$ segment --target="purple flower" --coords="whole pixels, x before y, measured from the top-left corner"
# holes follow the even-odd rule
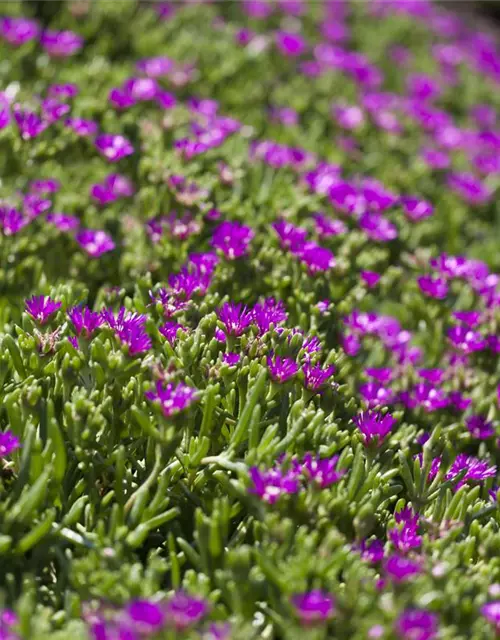
[[[122,197],[129,197],[133,195],[134,191],[134,187],[129,179],[119,174],[110,174],[105,179],[103,183],[99,183],[92,185],[90,193],[92,198],[96,200],[102,205],[115,201]]]
[[[419,377],[433,384],[440,385],[446,372],[441,369],[433,368],[427,369],[419,369],[418,372]]]
[[[327,271],[336,265],[335,257],[329,249],[321,247],[316,243],[311,241],[306,243],[296,250],[292,248],[292,252],[307,266],[309,273],[314,274]]]
[[[29,224],[30,220],[28,217],[23,216],[23,214],[16,209],[8,207],[0,207],[0,223],[3,229],[3,234],[6,236],[14,235],[27,225]]]
[[[321,488],[325,488],[338,482],[345,474],[347,470],[338,470],[337,465],[339,457],[338,455],[326,459],[322,459],[318,457],[313,457],[311,453],[306,453],[302,462],[295,461],[295,467]]]
[[[7,41],[10,45],[18,47],[38,37],[39,33],[39,27],[36,21],[24,18],[6,17],[0,19],[0,37]]]
[[[281,53],[286,56],[295,57],[302,55],[306,48],[306,44],[304,38],[298,34],[284,31],[278,31],[276,34],[276,44]]]
[[[196,400],[197,394],[197,390],[180,382],[176,384],[169,383],[163,388],[161,380],[156,383],[156,391],[149,391],[145,393],[146,398],[152,401],[158,401],[161,407],[164,416],[168,418],[173,416],[184,410],[193,404]]]
[[[48,96],[55,98],[72,98],[78,95],[79,89],[77,85],[73,83],[66,83],[64,84],[58,84],[50,85],[48,89]]]
[[[369,289],[373,288],[377,285],[380,280],[381,274],[371,271],[366,270],[361,272],[361,277],[366,284]]]
[[[318,391],[332,375],[335,371],[334,365],[330,365],[323,369],[320,365],[313,365],[309,363],[304,363],[302,370],[304,374],[304,384],[306,388],[312,391]]]
[[[76,240],[90,257],[97,258],[107,252],[111,251],[115,248],[115,244],[111,237],[106,232],[102,230],[83,229],[76,235]]]
[[[236,222],[225,221],[218,226],[213,233],[212,244],[216,249],[220,249],[228,259],[233,260],[247,254],[248,247],[255,234],[253,230],[249,227]]]
[[[365,117],[362,109],[358,106],[348,106],[334,105],[333,110],[333,115],[336,120],[338,125],[343,128],[349,130],[353,130],[358,128],[364,124]]]
[[[390,432],[396,421],[389,413],[382,415],[381,413],[369,410],[370,411],[363,411],[357,416],[353,420],[364,436],[364,442],[367,446],[373,441],[380,445],[383,440]]]
[[[77,306],[68,310],[67,314],[74,327],[76,332],[79,336],[82,335],[89,338],[91,334],[104,323],[104,317],[100,313],[91,311],[88,307]]]
[[[482,312],[478,311],[456,311],[452,313],[453,317],[464,325],[469,328],[473,328],[478,325],[481,319]]]
[[[463,394],[458,391],[453,391],[448,394],[449,402],[453,407],[459,411],[465,411],[469,407],[472,402],[470,398],[465,397]]]
[[[348,356],[354,357],[358,354],[361,349],[362,345],[360,340],[356,335],[348,334],[343,337],[342,342],[342,347]]]
[[[376,382],[371,381],[361,385],[360,384],[359,391],[364,400],[370,407],[385,406],[392,403],[394,399],[394,392],[384,384],[380,384]]]
[[[390,382],[394,376],[394,372],[392,368],[388,367],[381,368],[369,367],[364,370],[364,372],[368,377],[372,378],[378,382],[384,384]]]
[[[208,604],[202,599],[193,597],[181,592],[177,592],[168,602],[165,606],[164,611],[167,624],[174,626],[177,631],[182,631],[199,622],[208,612]]]
[[[422,568],[420,564],[410,558],[396,554],[393,554],[387,558],[384,564],[384,568],[387,575],[396,583],[403,582],[412,578],[422,572]]]
[[[481,613],[490,623],[494,625],[497,633],[500,633],[500,601],[495,601],[484,604],[481,608]]]
[[[30,183],[29,188],[30,192],[39,194],[40,195],[45,195],[55,193],[60,190],[61,185],[59,181],[50,177],[49,179],[43,179],[35,180]]]
[[[488,478],[496,476],[496,466],[489,466],[488,462],[465,454],[459,454],[445,477],[446,480],[453,480],[462,470],[466,469],[466,475],[456,484],[456,489],[458,489],[466,483],[470,481],[482,482]],[[429,479],[431,476],[429,473]]]
[[[487,346],[487,342],[480,333],[463,326],[459,326],[448,329],[447,336],[453,347],[464,354],[468,354],[485,349]]]
[[[29,140],[38,136],[47,128],[48,123],[41,120],[39,116],[34,112],[24,109],[19,105],[14,105],[14,118],[18,127],[23,140]]]
[[[108,97],[108,99],[112,106],[117,109],[123,110],[135,105],[136,101],[129,92],[124,89],[119,87],[115,87],[110,90]]]
[[[77,34],[71,31],[57,31],[47,30],[42,33],[40,40],[41,45],[50,56],[55,57],[68,57],[79,51],[83,45],[83,38]]]
[[[70,117],[65,120],[65,125],[71,129],[77,136],[82,137],[91,137],[95,135],[98,130],[98,126],[96,122],[76,117]]]
[[[164,625],[166,616],[161,604],[153,603],[146,600],[137,600],[129,604],[125,610],[125,614],[133,624],[133,625],[141,634],[150,634],[159,631]]]
[[[73,216],[61,213],[53,213],[47,215],[47,221],[57,227],[60,231],[67,232],[74,231],[79,227],[80,223],[79,219]]]
[[[302,625],[307,626],[323,623],[327,621],[334,615],[335,603],[333,596],[323,591],[316,589],[305,593],[294,595],[291,599],[296,614]]]
[[[186,331],[185,327],[181,324],[172,321],[168,321],[159,328],[159,332],[164,336],[171,345],[173,345],[177,337],[178,330]]]
[[[220,320],[225,326],[225,330],[228,335],[241,336],[248,327],[253,322],[253,312],[246,307],[239,304],[225,302],[218,312],[218,316]]]
[[[123,88],[125,94],[129,94],[134,100],[141,101],[146,101],[154,99],[158,92],[159,86],[156,80],[149,78],[130,78],[124,83]]]
[[[141,353],[150,349],[152,345],[151,339],[146,332],[144,326],[148,317],[144,315],[138,314],[128,311],[122,307],[119,312],[116,318],[112,311],[108,309],[104,310],[101,314],[103,321],[107,323],[114,331],[119,340],[128,347],[128,354],[132,356]]]
[[[283,220],[280,220],[272,224],[273,229],[277,234],[282,247],[293,251],[297,251],[305,244],[307,235],[307,230],[303,229]]]
[[[402,206],[406,216],[413,222],[417,222],[427,218],[433,215],[434,211],[433,205],[429,202],[413,196],[404,196],[406,197],[401,197],[399,201]]]
[[[472,437],[476,439],[483,440],[487,439],[495,435],[495,429],[492,422],[487,421],[483,416],[479,415],[473,415],[466,418],[465,423],[467,428],[471,434]]]
[[[335,219],[331,219],[320,213],[313,215],[315,223],[316,231],[321,238],[333,237],[334,236],[341,235],[347,232],[347,227],[343,221]]]
[[[434,277],[429,275],[424,275],[417,278],[417,282],[422,292],[429,297],[440,299],[444,299],[448,293],[448,286],[445,280],[438,276]]]
[[[417,533],[419,524],[418,519],[418,515],[413,513],[412,509],[407,507],[394,515],[398,526],[389,529],[388,533],[388,537],[399,552],[406,553],[415,548],[419,548],[422,543],[422,537]]]
[[[432,640],[437,637],[438,627],[438,620],[436,615],[428,611],[420,609],[406,609],[399,617],[396,622],[396,631],[399,637],[404,640]]]
[[[166,76],[173,70],[175,65],[172,60],[165,56],[158,56],[160,57],[155,57],[143,59],[137,62],[136,67],[139,71],[152,78],[156,78]]]
[[[267,358],[267,365],[272,379],[281,384],[285,382],[294,376],[298,372],[299,366],[293,359],[277,356],[274,357],[274,359],[269,356]]]
[[[490,189],[486,187],[483,183],[472,174],[468,173],[450,173],[447,178],[447,183],[449,187],[459,195],[462,199],[471,204],[482,204],[490,200],[492,193]]]
[[[269,469],[261,472],[257,467],[252,467],[249,471],[251,481],[253,485],[248,492],[255,494],[268,504],[274,504],[283,494],[296,494],[299,490],[298,474],[296,468],[285,472],[278,468]]]
[[[94,143],[98,151],[110,162],[116,162],[125,157],[134,153],[134,148],[128,139],[121,135],[106,134],[102,134],[96,138]]]
[[[41,112],[43,116],[44,121],[50,124],[59,120],[70,111],[70,106],[64,103],[59,102],[52,98],[47,98],[41,102]]]
[[[232,352],[228,352],[223,354],[222,359],[223,363],[228,365],[229,366],[234,366],[238,364],[240,362],[241,358],[241,354],[236,353]]]
[[[61,307],[62,303],[53,300],[47,296],[39,295],[41,296],[35,296],[25,301],[25,310],[31,317],[41,325],[46,324],[52,315]]]
[[[365,212],[359,220],[359,226],[371,239],[382,242],[390,241],[398,237],[398,233],[396,227],[379,213]]]
[[[363,540],[359,546],[359,550],[361,553],[361,558],[366,561],[372,564],[375,564],[383,560],[384,556],[384,545],[380,540],[376,539],[369,542]]]
[[[37,217],[44,212],[48,210],[51,206],[51,200],[41,198],[38,194],[26,194],[23,199],[23,210],[27,218],[31,220]]]
[[[21,446],[19,439],[10,431],[5,431],[4,433],[0,432],[0,458],[6,457]]]
[[[451,163],[450,159],[447,153],[443,151],[436,149],[430,148],[426,148],[421,150],[420,156],[424,162],[429,168],[439,170],[447,169]]]
[[[262,335],[271,329],[271,325],[276,325],[287,320],[287,314],[282,301],[277,301],[273,298],[268,298],[262,303],[257,303],[253,309],[253,320],[259,330],[259,335]]]

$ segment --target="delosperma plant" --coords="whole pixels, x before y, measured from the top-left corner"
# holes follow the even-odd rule
[[[424,0],[357,1],[247,0],[239,2],[78,2],[0,3],[0,640],[283,639],[486,640],[500,635],[500,364],[500,206],[500,43],[466,18]]]

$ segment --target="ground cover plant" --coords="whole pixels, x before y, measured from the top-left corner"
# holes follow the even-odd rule
[[[258,639],[489,639],[500,634],[499,402],[500,242],[500,54],[494,35],[479,32],[450,11],[424,1],[306,2],[301,0],[152,3],[79,1],[0,4],[0,639],[140,640],[150,638]]]

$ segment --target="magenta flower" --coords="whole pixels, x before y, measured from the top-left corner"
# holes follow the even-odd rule
[[[320,365],[313,365],[309,363],[304,363],[302,370],[304,374],[304,384],[307,389],[313,391],[319,390],[332,375],[335,371],[335,365],[330,365],[323,369]]]
[[[3,229],[3,234],[6,236],[14,235],[30,223],[30,219],[16,209],[8,207],[0,207],[0,223]]]
[[[282,301],[277,301],[273,298],[268,298],[262,303],[257,303],[253,309],[253,320],[259,330],[259,335],[262,335],[271,329],[271,325],[276,325],[287,320],[287,314],[284,305]]]
[[[342,347],[348,356],[354,357],[358,354],[362,347],[361,341],[359,339],[356,335],[349,334],[342,337]]]
[[[39,296],[35,296],[25,301],[25,310],[35,321],[42,325],[47,323],[50,318],[55,312],[59,310],[62,304],[61,302],[57,302],[46,296],[41,295]]]
[[[478,325],[480,321],[482,316],[482,312],[478,311],[456,311],[452,313],[453,317],[460,322],[465,326],[471,329]]]
[[[0,432],[0,458],[6,457],[21,446],[20,442],[18,437],[14,435],[11,431],[5,431],[4,433]]]
[[[481,608],[481,613],[486,619],[489,622],[494,626],[497,633],[500,633],[500,601],[494,601],[484,604]]]
[[[208,612],[208,604],[202,599],[193,597],[181,592],[177,592],[173,596],[167,603],[164,608],[165,617],[167,625],[174,626],[177,631],[180,632],[198,623]]]
[[[388,220],[378,213],[367,212],[363,214],[359,220],[359,227],[373,240],[383,242],[387,242],[397,238],[398,234],[396,227]]]
[[[399,637],[404,640],[432,640],[437,637],[438,629],[438,620],[436,615],[428,611],[420,609],[406,609],[399,617],[396,622],[396,631]]]
[[[408,506],[394,515],[398,526],[388,529],[388,537],[393,544],[400,553],[407,553],[412,549],[421,547],[422,542],[422,538],[418,533],[419,520],[418,515],[413,512]]]
[[[77,97],[79,90],[78,86],[74,83],[66,83],[64,84],[54,84],[49,86],[48,91],[48,95],[53,98],[63,98],[61,99]]]
[[[114,250],[116,245],[109,234],[102,230],[82,229],[76,236],[76,241],[88,255],[96,259],[105,253]]]
[[[55,193],[60,190],[61,186],[60,182],[58,180],[51,178],[43,179],[35,180],[30,183],[29,188],[30,192],[39,194],[40,195],[46,195],[50,194]]]
[[[70,117],[65,120],[65,125],[73,131],[77,136],[82,137],[91,137],[97,134],[98,128],[97,123],[91,120],[87,120],[80,118],[74,117]]]
[[[317,589],[305,593],[294,595],[291,600],[296,615],[299,619],[302,625],[307,626],[318,624],[328,621],[334,615],[335,607],[335,602],[333,596],[323,591]]]
[[[391,404],[394,400],[394,392],[384,384],[379,384],[378,382],[370,381],[359,386],[359,391],[364,400],[368,405],[369,407],[374,408],[378,406],[385,406]]]
[[[337,464],[340,457],[337,455],[330,458],[322,459],[317,456],[313,457],[311,453],[306,453],[301,462],[295,461],[295,468],[321,488],[326,488],[338,482],[345,474],[347,470],[337,470]]]
[[[39,116],[34,112],[24,109],[19,104],[14,106],[13,114],[20,133],[23,140],[29,140],[38,136],[47,128],[48,123],[41,120]]]
[[[466,173],[450,173],[447,178],[447,185],[460,196],[464,200],[470,204],[482,204],[490,200],[492,196],[491,190],[472,174]]]
[[[472,437],[476,439],[483,440],[487,439],[495,435],[496,432],[492,422],[487,421],[483,416],[479,415],[473,415],[466,418],[465,423],[467,428],[471,434]]]
[[[241,336],[253,321],[253,312],[246,307],[240,304],[225,302],[218,312],[219,319],[225,326],[225,330],[228,335]]]
[[[367,411],[363,411],[359,414],[353,420],[364,436],[364,444],[369,445],[373,441],[380,445],[384,439],[390,432],[396,421],[391,414],[388,413],[384,415],[378,412],[369,410]]]
[[[174,68],[175,64],[171,59],[165,56],[160,56],[158,57],[147,58],[141,60],[136,63],[136,68],[147,76],[152,78],[156,78],[168,75]]]
[[[347,227],[342,220],[332,219],[321,213],[318,213],[313,216],[314,218],[316,231],[321,238],[333,237],[339,235],[341,235],[347,232]]]
[[[43,119],[46,123],[51,124],[59,120],[64,116],[70,111],[70,107],[68,104],[60,102],[52,98],[47,98],[41,102],[40,106]]]
[[[94,141],[95,146],[100,153],[110,162],[116,162],[125,157],[134,153],[134,148],[128,139],[121,135],[105,134],[101,134]]]
[[[406,197],[401,197],[399,201],[403,208],[404,212],[408,219],[414,222],[417,222],[432,216],[434,212],[434,208],[432,204],[419,198],[412,196],[404,196]]]
[[[448,330],[447,336],[453,347],[465,354],[470,354],[476,351],[481,351],[487,347],[487,342],[483,336],[478,332],[474,331],[463,326],[456,326]]]
[[[135,628],[141,635],[154,633],[162,629],[165,623],[165,613],[163,609],[162,604],[150,602],[147,600],[137,600],[130,603],[124,611],[125,615],[131,623],[131,627]]]
[[[233,260],[247,254],[248,247],[255,234],[253,230],[249,227],[236,222],[225,221],[218,226],[213,233],[212,242],[213,247],[222,251],[227,259]]]
[[[134,187],[129,179],[119,174],[110,174],[105,179],[103,183],[97,183],[92,185],[90,193],[91,197],[96,200],[102,205],[115,201],[122,197],[129,197],[133,195],[134,191]]]
[[[292,252],[307,266],[309,273],[314,274],[327,271],[336,265],[335,257],[329,249],[321,247],[316,243],[311,241],[306,243],[297,249],[292,249]]]
[[[163,388],[161,380],[156,383],[156,391],[149,391],[145,393],[145,397],[154,402],[158,401],[165,417],[169,418],[185,410],[195,402],[197,397],[197,390],[180,382],[176,384],[170,382]]]
[[[186,331],[186,328],[182,324],[171,321],[167,321],[159,328],[159,332],[166,338],[168,342],[172,345],[174,344],[177,337],[178,330]]]
[[[359,546],[359,550],[361,553],[361,558],[366,561],[372,564],[376,564],[382,561],[384,557],[384,544],[380,540],[376,539],[369,542],[363,539]]]
[[[68,310],[67,314],[74,327],[76,332],[79,336],[82,335],[89,338],[95,331],[98,328],[104,323],[104,317],[100,313],[91,311],[88,307],[77,306]]]
[[[306,44],[304,38],[298,34],[284,31],[278,31],[276,34],[276,44],[281,53],[286,56],[295,57],[302,55],[306,48]]]
[[[108,100],[115,109],[123,110],[133,106],[136,104],[136,101],[129,92],[124,89],[119,87],[116,87],[111,89],[108,96]]]
[[[47,222],[57,227],[60,231],[65,232],[70,232],[78,229],[80,224],[80,220],[74,216],[69,215],[61,213],[53,213],[47,215]]]
[[[283,220],[279,220],[272,224],[273,229],[277,234],[282,247],[294,251],[298,251],[305,244],[307,235],[307,230],[296,226]]]
[[[23,211],[28,219],[32,220],[40,215],[51,207],[51,200],[41,198],[39,195],[30,193],[24,196],[23,201]]]
[[[445,280],[438,276],[434,277],[429,275],[425,275],[417,278],[417,282],[421,290],[426,296],[438,299],[444,299],[448,293],[448,286]]]
[[[39,33],[39,27],[36,21],[24,18],[6,17],[0,18],[0,37],[13,46],[18,47],[38,37]]]
[[[129,78],[123,85],[123,89],[126,95],[130,95],[135,101],[144,101],[153,100],[157,95],[159,88],[159,86],[156,80],[151,78]]]
[[[389,367],[378,368],[372,367],[364,369],[364,373],[369,377],[375,380],[380,383],[385,384],[391,381],[394,375],[393,369]]]
[[[251,481],[253,485],[248,492],[255,494],[268,504],[274,504],[282,495],[289,494],[296,494],[299,490],[298,473],[294,469],[284,472],[279,468],[275,468],[263,471],[261,471],[256,467],[252,467],[249,471]]]
[[[492,477],[495,477],[497,471],[496,466],[490,466],[487,460],[483,460],[464,454],[459,454],[445,477],[446,480],[453,480],[462,470],[466,469],[466,475],[456,484],[456,489],[458,489],[469,481],[480,482]],[[432,476],[429,473],[429,478]]]
[[[371,271],[366,270],[361,272],[361,277],[369,289],[373,288],[377,285],[381,278],[381,274]]]
[[[298,372],[299,366],[293,359],[284,357],[276,356],[272,359],[271,356],[267,356],[267,366],[270,372],[271,378],[277,382],[282,384],[294,376]]]
[[[232,352],[228,352],[223,354],[222,358],[222,362],[227,365],[230,366],[234,366],[238,364],[240,362],[241,358],[241,354],[236,353]]]
[[[83,45],[83,38],[77,34],[71,31],[57,31],[47,30],[42,33],[40,40],[41,45],[50,56],[55,57],[68,57],[73,55],[79,51]]]
[[[385,573],[396,583],[403,582],[409,580],[422,572],[422,568],[420,563],[407,557],[396,554],[393,554],[387,558],[384,564]]]
[[[344,129],[351,130],[357,129],[364,124],[365,118],[363,110],[358,106],[354,105],[348,106],[334,105],[332,113],[338,125]]]

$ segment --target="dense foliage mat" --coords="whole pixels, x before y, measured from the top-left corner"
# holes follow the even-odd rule
[[[500,237],[500,58],[495,39],[441,8],[422,1],[310,2],[303,0],[159,3],[79,0],[71,3],[0,3],[0,358],[0,638],[99,640],[159,638],[252,639],[489,639],[500,633],[500,517],[497,493],[499,469]]]

